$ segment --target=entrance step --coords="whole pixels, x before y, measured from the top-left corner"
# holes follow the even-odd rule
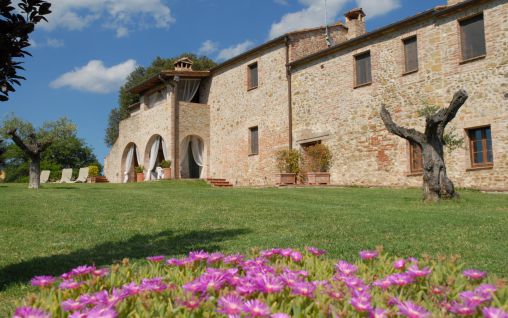
[[[214,187],[223,188],[229,188],[234,186],[225,179],[210,178],[206,180],[207,182],[208,183]]]

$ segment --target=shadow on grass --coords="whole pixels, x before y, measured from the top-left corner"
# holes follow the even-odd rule
[[[86,264],[100,266],[109,265],[125,258],[137,259],[155,255],[177,256],[196,250],[216,251],[220,248],[217,243],[249,233],[248,229],[232,229],[230,230],[211,230],[195,231],[178,234],[169,231],[165,231],[151,235],[137,235],[125,241],[104,243],[96,246],[94,248],[77,250],[67,254],[36,258],[16,264],[9,265],[0,269],[0,291],[4,290],[13,283],[27,283],[33,276],[44,275],[58,276],[77,266]]]

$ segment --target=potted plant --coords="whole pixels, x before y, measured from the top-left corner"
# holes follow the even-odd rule
[[[99,175],[99,167],[95,165],[91,165],[93,166],[89,166],[88,180],[88,183],[96,183],[96,179]]]
[[[135,166],[136,178],[136,182],[143,182],[145,178],[144,173],[144,167],[142,166],[137,166],[136,168]]]
[[[278,174],[278,180],[277,184],[282,185],[292,185],[296,184],[297,176],[300,171],[300,167],[301,155],[299,151],[292,149],[285,149],[277,152],[277,156],[276,158],[277,164],[280,174]]]
[[[330,150],[326,145],[320,144],[316,144],[305,149],[304,164],[306,173],[304,178],[307,184],[315,185],[330,184],[330,175],[329,171],[332,161],[332,154]]]
[[[160,166],[163,170],[163,179],[167,180],[170,179],[171,179],[171,161],[169,160],[163,160],[162,162],[161,160]]]

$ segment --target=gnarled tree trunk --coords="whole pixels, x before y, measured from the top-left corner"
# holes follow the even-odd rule
[[[450,106],[426,117],[426,124],[425,133],[418,132],[414,129],[410,129],[399,126],[393,122],[390,114],[384,105],[381,107],[381,117],[388,131],[398,136],[408,140],[421,146],[423,151],[423,200],[435,202],[441,199],[448,199],[456,197],[458,195],[455,191],[453,182],[448,178],[444,158],[444,131],[447,125],[456,115],[459,110],[468,98],[467,93],[463,90],[459,90],[454,96]]]
[[[39,189],[40,185],[40,175],[41,171],[40,166],[40,155],[35,157],[31,157],[29,165],[29,189]]]

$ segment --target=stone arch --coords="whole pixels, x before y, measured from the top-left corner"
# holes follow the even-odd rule
[[[197,135],[189,135],[182,139],[180,146],[180,172],[181,178],[186,179],[201,179],[206,178],[206,166],[207,156],[206,145],[203,138]]]
[[[144,155],[145,181],[157,179],[156,169],[160,164],[162,160],[170,160],[169,153],[165,139],[159,134],[153,134],[149,139],[146,145]],[[154,151],[155,160],[152,162],[152,150]],[[155,146],[157,149],[151,149]]]
[[[120,165],[121,169],[120,173],[122,182],[124,183],[131,182],[135,182],[136,180],[135,167],[141,165],[142,161],[140,157],[140,152],[138,146],[133,142],[129,142],[125,147],[121,157],[121,163]],[[128,162],[130,159],[130,167]],[[132,148],[132,154],[130,155],[131,150]]]

